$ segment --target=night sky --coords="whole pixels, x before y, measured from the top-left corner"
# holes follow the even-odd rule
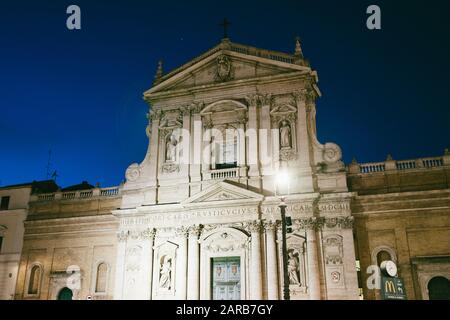
[[[149,1],[97,1],[1,0],[0,9],[0,186],[45,179],[48,151],[52,150],[52,171],[56,169],[59,175],[57,183],[64,187],[86,180],[93,184],[98,182],[104,187],[120,184],[128,165],[143,160],[148,142],[145,133],[147,106],[142,99],[142,93],[151,86],[158,59],[163,59],[165,72],[178,66],[216,45],[223,35],[218,25],[225,16],[232,24],[228,32],[232,41],[277,51],[294,52],[294,36],[301,36],[304,54],[319,75],[319,86],[324,96],[317,103],[317,124],[319,140],[324,143],[332,140],[341,146],[346,164],[355,156],[359,162],[383,161],[390,152],[395,160],[442,155],[445,147],[450,147],[450,6],[449,1],[310,1]],[[366,28],[366,7],[377,3],[382,9],[382,30],[371,31]],[[66,27],[66,9],[72,3],[81,7],[82,30],[70,32]]]

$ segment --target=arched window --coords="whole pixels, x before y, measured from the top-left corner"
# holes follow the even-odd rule
[[[381,266],[381,263],[384,261],[392,260],[392,258],[389,252],[385,251],[386,250],[382,250],[377,253],[377,262],[378,266]]]
[[[450,282],[447,278],[440,276],[438,276],[431,279],[428,284],[429,295],[429,299],[432,300],[450,300]]]
[[[102,293],[106,292],[107,277],[108,271],[108,267],[106,263],[100,263],[97,267],[97,272],[96,281],[95,292],[98,293]]]
[[[29,278],[28,290],[28,294],[32,294],[34,295],[39,293],[39,289],[41,280],[41,267],[38,265],[34,265],[31,270]]]
[[[72,290],[66,287],[63,287],[58,294],[57,300],[72,300],[73,298],[73,294]]]

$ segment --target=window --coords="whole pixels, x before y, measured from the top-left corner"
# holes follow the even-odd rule
[[[228,140],[223,142],[216,145],[216,169],[233,168],[237,166],[237,143],[236,138],[232,140]]]
[[[3,196],[5,197],[1,197],[0,208],[0,210],[8,210],[9,206],[10,197],[8,196]]]
[[[105,293],[106,291],[107,278],[108,268],[106,264],[107,263],[100,263],[97,268],[97,272],[96,283],[95,292],[98,293]]]
[[[32,294],[34,295],[38,294],[40,285],[41,277],[41,267],[37,265],[33,266],[30,273],[28,290],[28,294]]]
[[[381,263],[384,261],[392,260],[392,258],[389,252],[382,250],[378,252],[377,257],[377,262],[378,266],[381,266]]]

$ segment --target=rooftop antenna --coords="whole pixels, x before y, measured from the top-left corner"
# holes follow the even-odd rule
[[[60,176],[58,175],[56,170],[55,169],[51,176],[54,181],[56,181],[56,178]]]
[[[48,154],[48,159],[46,169],[46,178],[47,180],[50,178],[51,172],[50,174],[51,164],[51,156],[52,152],[51,149],[49,149]]]

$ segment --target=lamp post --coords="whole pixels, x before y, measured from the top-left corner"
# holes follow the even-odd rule
[[[282,235],[282,255],[283,259],[282,263],[283,267],[283,296],[284,300],[290,300],[289,284],[288,263],[288,258],[287,241],[286,237],[287,233],[286,208],[287,206],[284,200],[284,197],[281,197],[281,201],[279,205],[281,215]],[[288,183],[289,177],[286,172],[282,171],[278,173],[276,178],[275,195],[276,195],[277,186],[280,186],[281,184]]]

